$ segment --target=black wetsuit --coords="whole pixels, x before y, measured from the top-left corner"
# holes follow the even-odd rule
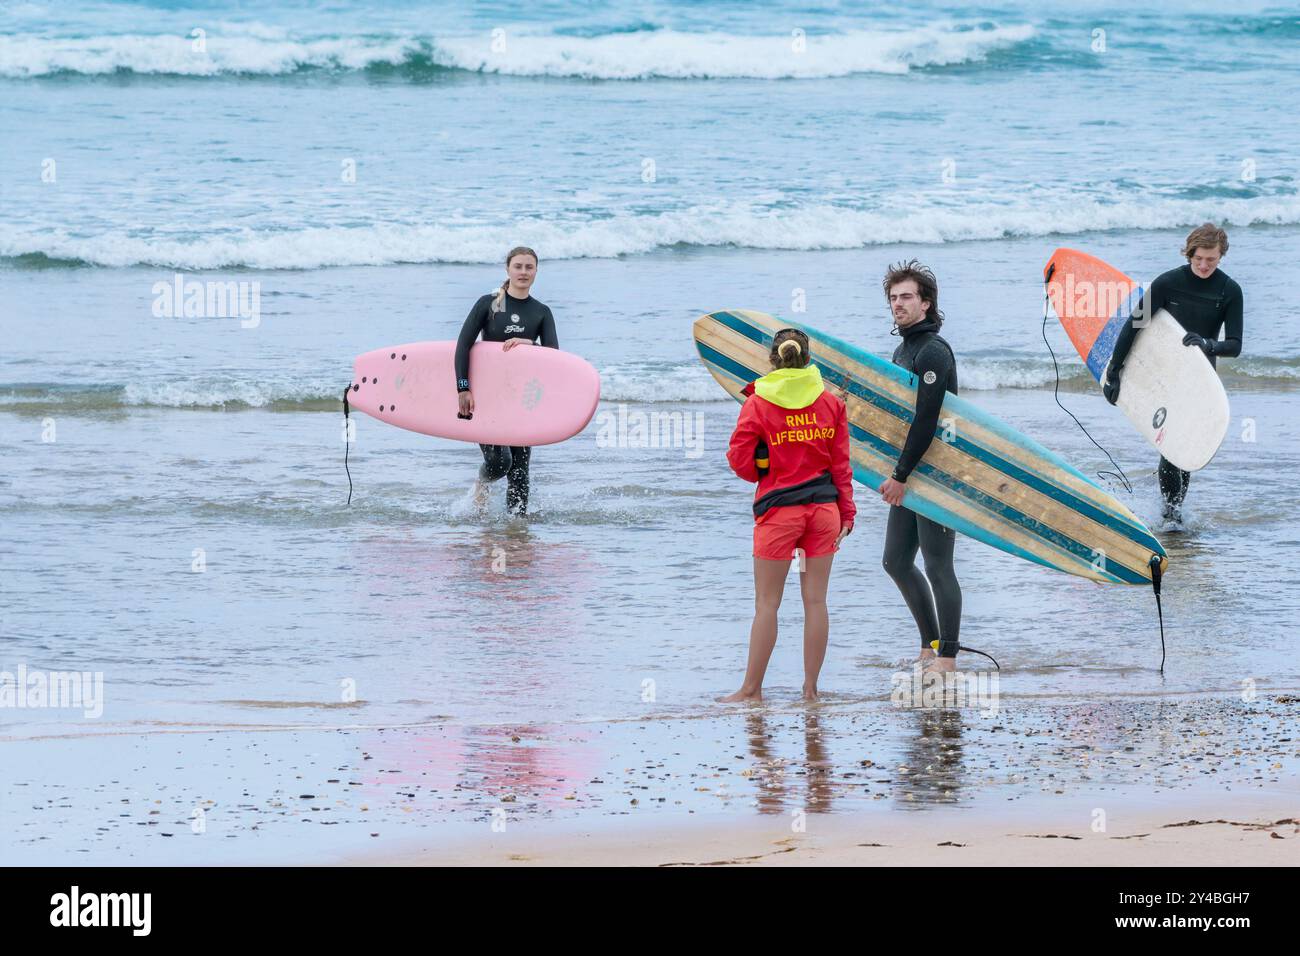
[[[1235,357],[1241,353],[1243,326],[1243,295],[1240,286],[1219,268],[1205,280],[1196,275],[1189,264],[1165,272],[1154,280],[1117,338],[1110,365],[1112,373],[1118,371],[1122,390],[1122,369],[1140,327],[1134,327],[1134,320],[1153,317],[1162,309],[1166,309],[1188,333],[1195,333],[1208,343],[1207,356],[1213,366],[1218,356]],[[1186,494],[1191,474],[1176,467],[1161,456],[1159,468],[1159,484],[1168,509],[1180,506]],[[1221,329],[1225,335],[1222,341],[1218,339]]]
[[[559,348],[554,321],[550,308],[532,297],[521,300],[505,294],[502,311],[494,312],[491,306],[498,293],[493,292],[480,297],[469,312],[458,338],[455,359],[455,373],[458,392],[470,390],[469,373],[469,355],[471,347],[479,337],[488,342],[503,342],[511,338],[523,338],[546,347]],[[479,444],[485,461],[479,472],[480,481],[491,482],[505,476],[507,480],[506,507],[511,513],[526,514],[528,505],[530,448]]]
[[[884,569],[897,584],[919,628],[923,650],[939,640],[939,656],[955,657],[957,653],[962,597],[953,565],[955,532],[901,506],[890,506],[883,559]],[[945,392],[958,392],[956,360],[947,342],[937,334],[939,325],[929,318],[899,332],[903,339],[893,355],[893,362],[917,376],[917,397],[914,418],[892,477],[905,482],[933,441]],[[922,552],[925,568],[924,575],[914,564],[918,549]]]

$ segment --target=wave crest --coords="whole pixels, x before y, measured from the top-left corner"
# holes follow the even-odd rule
[[[1300,224],[1300,197],[1292,194],[1245,198],[1133,199],[1103,202],[1069,198],[972,202],[959,207],[921,199],[899,211],[855,209],[818,203],[778,211],[741,201],[649,214],[617,214],[604,218],[539,219],[478,226],[402,223],[306,228],[272,232],[208,230],[202,238],[139,235],[138,230],[108,232],[94,237],[74,236],[64,230],[12,225],[0,227],[0,261],[14,268],[45,268],[70,265],[155,266],[177,269],[308,269],[341,266],[442,263],[491,264],[524,233],[548,260],[617,257],[675,247],[721,247],[802,251],[863,248],[901,243],[941,243],[1091,233],[1126,229],[1163,230],[1213,221],[1229,226]]]
[[[789,79],[833,77],[865,73],[902,74],[911,70],[981,62],[991,53],[1015,47],[1035,36],[1034,27],[948,24],[896,31],[855,31],[833,34],[756,36],[721,33],[692,33],[664,29],[583,36],[501,31],[470,37],[371,36],[298,38],[274,29],[248,27],[201,37],[136,34],[67,38],[27,35],[0,35],[0,77],[31,78],[63,74],[94,76],[123,73],[200,77],[235,76],[278,76],[314,71],[351,72],[401,72],[413,79],[448,70],[512,75],[612,80],[679,79]]]

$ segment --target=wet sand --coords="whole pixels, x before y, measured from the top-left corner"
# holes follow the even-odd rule
[[[13,863],[610,863],[647,864],[888,862],[1299,863],[1300,769],[1299,699],[1294,696],[1128,698],[1116,696],[1077,705],[1018,699],[991,713],[970,709],[911,709],[841,696],[807,707],[778,686],[763,706],[744,706],[700,716],[532,726],[435,723],[383,728],[339,724],[335,729],[270,727],[180,728],[5,740],[10,770],[0,814],[6,860]]]

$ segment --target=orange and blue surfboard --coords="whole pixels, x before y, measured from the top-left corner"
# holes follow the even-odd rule
[[[1095,380],[1100,381],[1114,350],[1117,338],[1124,324],[1139,304],[1146,290],[1142,285],[1102,260],[1078,250],[1058,248],[1044,267],[1044,279],[1052,305],[1062,326]]]

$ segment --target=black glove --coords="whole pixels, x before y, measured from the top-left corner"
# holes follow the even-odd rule
[[[1216,354],[1214,340],[1210,340],[1203,337],[1196,333],[1187,333],[1181,342],[1185,346],[1194,346],[1199,348],[1208,356],[1212,356]]]
[[[1106,399],[1111,405],[1115,405],[1119,395],[1122,367],[1110,370],[1103,384],[1103,393]]]

